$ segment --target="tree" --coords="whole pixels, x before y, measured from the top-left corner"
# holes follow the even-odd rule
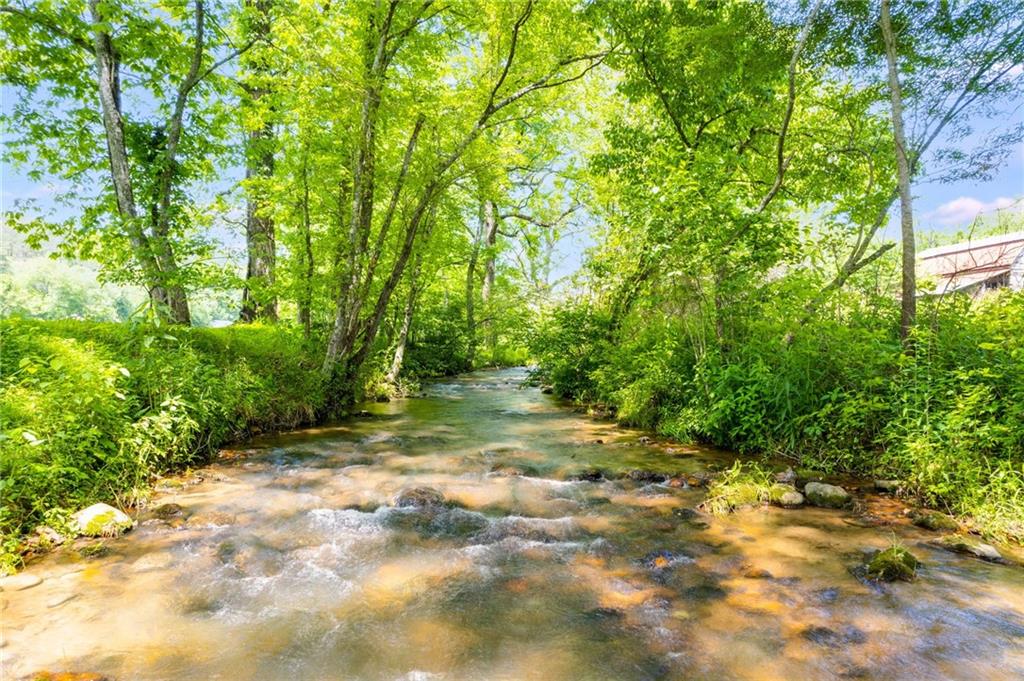
[[[192,220],[183,186],[213,173],[207,157],[221,153],[217,70],[246,49],[211,37],[206,5],[196,0],[190,11],[178,4],[165,12],[142,5],[109,3],[93,0],[55,5],[0,5],[3,32],[12,48],[3,66],[3,80],[23,93],[4,122],[13,133],[5,159],[31,165],[37,177],[45,172],[66,179],[73,188],[66,193],[84,208],[83,219],[55,225],[39,219],[23,227],[33,231],[37,242],[55,234],[62,239],[66,253],[99,259],[112,278],[144,284],[156,313],[175,323],[190,323],[187,288],[194,283],[192,273],[182,266],[182,259],[203,253],[204,243],[190,234]],[[133,117],[125,108],[126,89],[154,103]],[[89,191],[100,174],[107,176],[98,193]]]
[[[482,73],[475,83],[473,95],[482,96],[472,122],[454,121],[454,134],[435,151],[437,160],[424,165],[412,192],[403,192],[426,116],[422,113],[416,115],[396,180],[377,232],[377,244],[381,244],[389,232],[400,203],[407,201],[399,244],[390,269],[367,315],[360,315],[375,278],[380,249],[365,247],[374,228],[374,191],[376,183],[376,144],[380,107],[389,68],[405,41],[430,17],[457,19],[456,14],[431,14],[433,3],[427,2],[410,8],[395,2],[373,8],[367,16],[363,38],[362,79],[364,83],[357,148],[353,156],[352,185],[352,208],[349,223],[348,260],[323,368],[325,376],[339,376],[348,383],[369,354],[392,295],[413,252],[424,217],[452,179],[450,172],[485,130],[513,119],[500,119],[530,94],[576,81],[602,62],[606,53],[583,52],[556,55],[539,48],[557,22],[547,21],[536,34],[524,30],[536,8],[530,0],[520,6],[504,5],[487,8],[513,20],[508,32],[492,32],[484,37]],[[564,6],[551,4],[545,11],[569,17],[572,12]],[[571,48],[574,42],[563,33],[555,44]],[[464,100],[466,93],[452,92]]]
[[[242,21],[246,26],[245,32],[254,46],[243,58],[243,66],[246,72],[242,84],[245,94],[243,110],[253,118],[242,125],[247,131],[246,150],[246,226],[247,264],[240,319],[249,322],[259,319],[277,321],[277,299],[275,289],[276,249],[274,223],[270,205],[272,200],[270,183],[274,174],[274,122],[269,102],[274,94],[270,89],[274,80],[271,63],[274,53],[269,45],[272,17],[272,3],[268,0],[244,0],[245,8]],[[308,308],[307,320],[302,323],[308,327]]]
[[[912,191],[914,182],[925,178],[939,181],[988,176],[1003,163],[1015,145],[1024,139],[1024,126],[999,130],[965,150],[962,143],[971,136],[975,120],[1000,119],[1015,106],[1014,93],[1021,93],[1024,77],[1016,66],[1024,61],[1024,3],[978,0],[961,4],[882,0],[876,18],[871,2],[836,2],[826,9],[828,33],[821,41],[825,49],[820,55],[837,68],[854,69],[864,78],[883,85],[888,94],[893,155],[898,173],[887,204],[866,234],[870,240],[885,223],[885,217],[893,202],[899,199],[902,248],[901,335],[906,338],[916,318],[916,262]]]

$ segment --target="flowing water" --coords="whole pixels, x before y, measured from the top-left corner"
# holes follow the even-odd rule
[[[645,444],[639,434],[580,416],[534,388],[520,388],[523,371],[485,372],[429,386],[424,397],[368,406],[371,414],[327,427],[257,440],[225,453],[188,485],[163,493],[155,503],[179,503],[182,513],[166,520],[143,519],[133,532],[106,543],[108,554],[84,558],[69,550],[56,552],[27,569],[45,580],[34,588],[2,593],[4,679],[40,670],[97,672],[115,679],[609,680],[614,679],[1024,679],[1024,570],[979,561],[924,546],[927,532],[905,525],[874,527],[841,510],[764,508],[715,519],[692,513],[704,492],[615,475],[632,469],[693,474],[721,465],[729,458],[707,449]],[[866,553],[890,545],[894,531],[925,563],[916,582],[877,586],[854,576]],[[395,507],[395,494],[414,485],[443,492],[445,507]]]

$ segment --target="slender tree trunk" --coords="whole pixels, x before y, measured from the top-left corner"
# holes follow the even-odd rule
[[[110,35],[104,27],[104,19],[100,0],[90,0],[89,6],[93,25],[93,48],[96,58],[98,88],[112,181],[119,215],[127,234],[134,258],[141,270],[151,303],[159,316],[171,322],[190,323],[187,301],[180,287],[168,288],[166,275],[169,247],[164,234],[155,233],[152,238],[144,231],[135,200],[129,160],[124,133],[124,123],[121,107],[119,60]]]
[[[309,198],[308,165],[308,154],[303,156],[302,173],[302,220],[304,253],[303,257],[305,268],[298,303],[298,322],[303,327],[305,339],[311,336],[311,313],[313,286],[313,280],[315,269],[315,263],[312,243]]]
[[[881,12],[880,23],[885,44],[891,105],[891,114],[898,173],[898,190],[900,202],[902,253],[902,281],[900,335],[906,341],[916,318],[916,258],[911,187],[911,171],[903,118],[903,104],[898,72],[896,44],[892,29],[889,0],[881,0]]]
[[[484,204],[484,216],[485,226],[484,245],[487,250],[485,264],[485,275],[481,290],[481,297],[486,318],[482,323],[485,327],[485,337],[488,348],[492,355],[497,345],[497,328],[493,321],[494,317],[491,301],[491,296],[495,282],[496,272],[496,256],[493,250],[496,244],[498,224],[496,204],[488,199]]]
[[[472,369],[476,360],[477,333],[474,307],[476,270],[478,261],[482,235],[486,227],[486,203],[481,207],[480,224],[476,234],[472,236],[471,250],[466,272],[465,292],[466,300],[465,304],[467,345],[467,368]]]
[[[341,288],[333,328],[328,344],[322,371],[326,377],[336,370],[338,362],[350,354],[358,331],[359,315],[362,305],[359,294],[361,287],[361,258],[372,225],[375,187],[376,131],[381,92],[388,64],[387,45],[395,6],[393,2],[379,26],[372,19],[370,35],[364,46],[364,75],[365,81],[361,107],[359,140],[353,153],[352,186],[352,207],[349,226],[347,269]]]
[[[419,292],[419,279],[422,263],[422,253],[417,256],[411,279],[409,291],[391,365],[386,378],[387,382],[392,384],[396,383],[403,364],[405,351],[412,322],[416,299]]]

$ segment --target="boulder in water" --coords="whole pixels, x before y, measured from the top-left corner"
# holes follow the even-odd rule
[[[879,492],[893,494],[899,490],[900,486],[900,482],[897,480],[874,480],[874,489]]]
[[[843,487],[817,482],[808,482],[804,488],[804,495],[809,503],[816,506],[830,508],[843,508],[847,506],[851,503],[852,499],[849,493]]]
[[[902,546],[893,546],[876,554],[868,563],[866,567],[867,576],[880,581],[912,581],[915,577],[919,562],[915,556]]]
[[[599,469],[594,468],[592,469],[586,469],[570,476],[569,480],[594,482],[601,481],[604,477],[604,472]]]
[[[133,527],[133,521],[127,514],[109,505],[102,503],[97,503],[76,513],[72,517],[72,526],[80,535],[91,536],[115,536]]]
[[[183,517],[185,514],[183,507],[175,503],[166,503],[153,508],[149,514],[152,518],[163,520],[170,520]]]
[[[947,535],[934,544],[949,551],[975,556],[983,560],[994,562],[1003,562],[1004,560],[1000,553],[996,548],[977,539],[958,535]]]
[[[445,498],[443,494],[437,490],[429,487],[411,487],[403,490],[396,495],[394,499],[394,505],[397,507],[422,507],[439,506],[445,504]]]
[[[649,470],[635,469],[630,471],[626,475],[626,477],[635,482],[648,484],[649,483],[660,483],[665,481],[669,478],[664,474]]]
[[[795,508],[803,505],[805,500],[804,495],[797,491],[792,485],[780,483],[774,483],[770,489],[769,493],[770,501],[774,504],[787,508]]]
[[[914,525],[934,531],[943,530],[947,531],[959,529],[956,521],[949,516],[939,512],[926,510],[921,510],[913,513],[911,519]]]

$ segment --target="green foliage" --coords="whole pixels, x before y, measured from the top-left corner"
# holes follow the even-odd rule
[[[588,401],[596,401],[600,399],[591,375],[600,368],[609,330],[608,316],[585,305],[570,305],[557,308],[550,313],[532,336],[530,342],[531,349],[540,369],[540,376],[553,386],[558,395]]]
[[[61,510],[70,511],[100,500],[131,504],[144,493],[152,475],[203,461],[223,442],[262,430],[290,427],[313,420],[321,403],[318,379],[300,336],[288,329],[252,327],[198,330],[76,322],[47,322],[11,320],[0,322],[2,382],[0,401],[0,474],[2,498],[0,532],[13,537]]]
[[[931,325],[917,329],[913,354],[903,354],[891,319],[849,310],[844,323],[824,318],[810,322],[787,339],[792,326],[767,316],[745,324],[744,335],[726,351],[706,352],[693,362],[697,350],[677,322],[649,322],[628,341],[616,345],[601,339],[601,332],[587,334],[585,320],[596,314],[588,307],[563,308],[551,314],[535,350],[543,374],[559,394],[613,406],[622,421],[656,427],[673,437],[697,439],[743,452],[781,455],[823,471],[844,471],[904,480],[927,501],[973,517],[982,529],[995,536],[1024,539],[1024,341],[1024,294],[1004,293],[973,304],[961,299],[928,301],[921,310]]]
[[[701,506],[704,510],[715,515],[723,515],[738,509],[770,502],[776,497],[775,484],[771,472],[754,462],[737,461],[709,485],[707,497]]]

